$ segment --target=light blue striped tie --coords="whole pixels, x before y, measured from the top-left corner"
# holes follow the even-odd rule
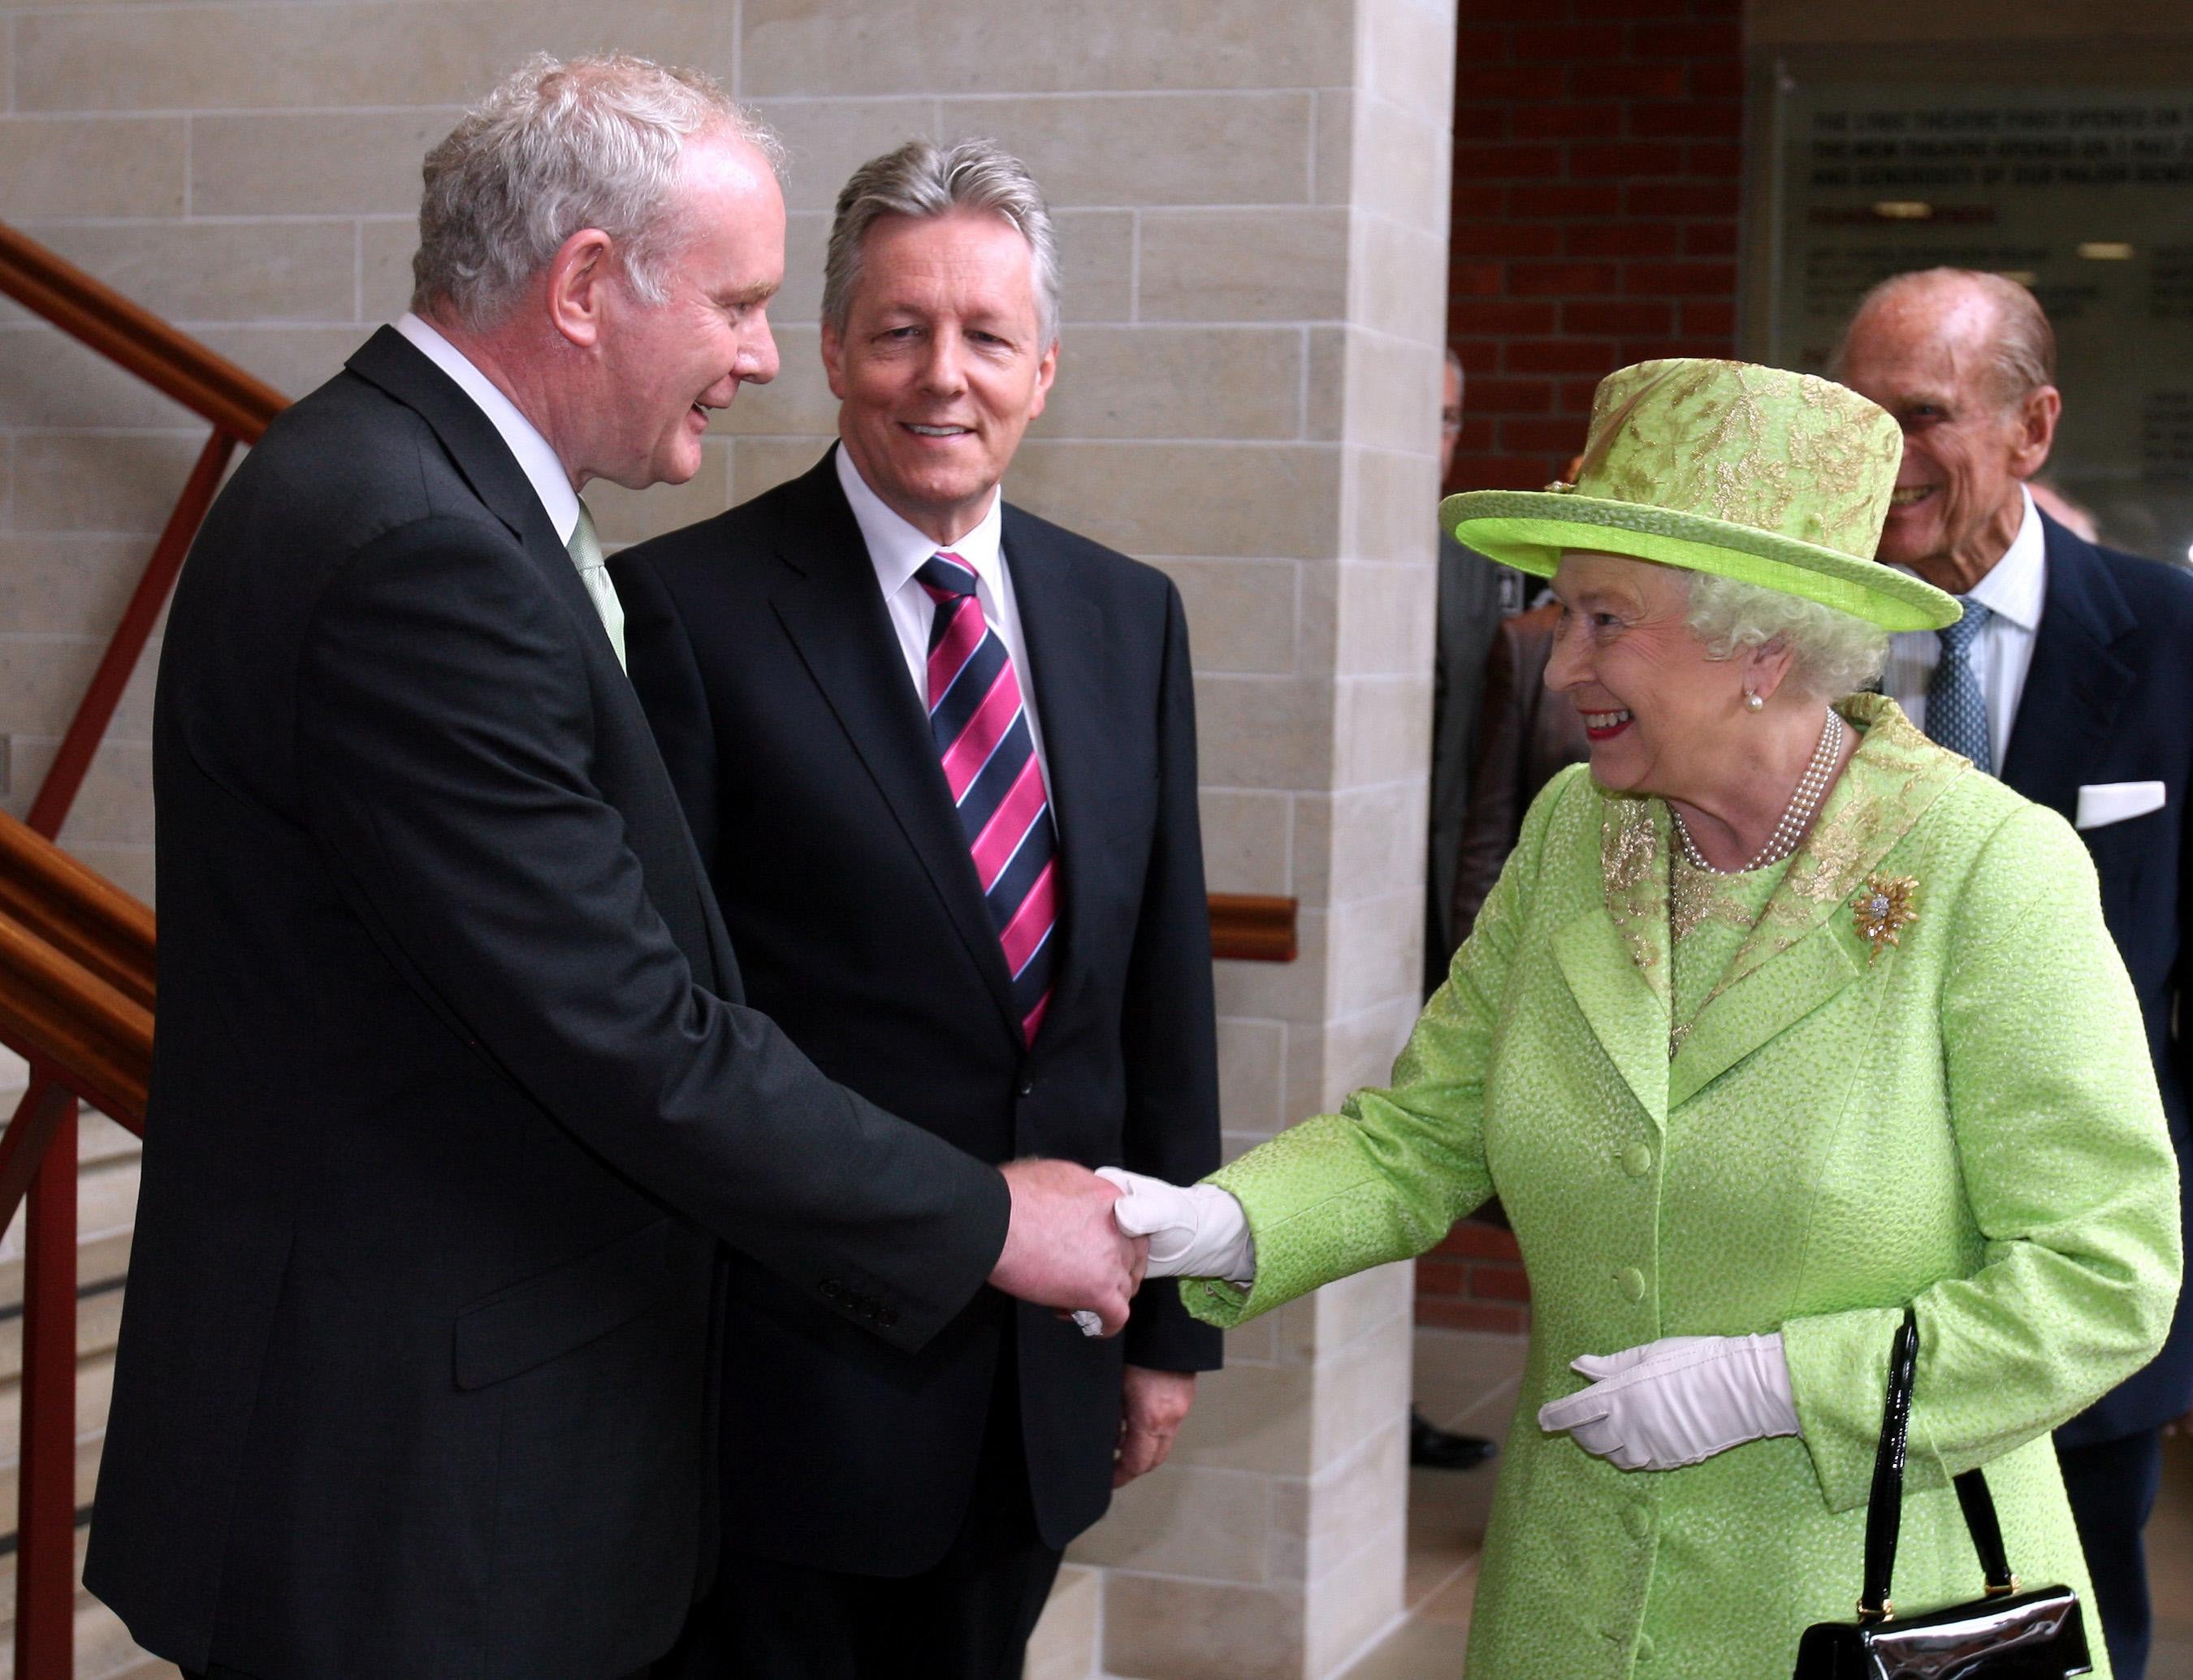
[[[1991,774],[1994,769],[1986,700],[1973,655],[1975,643],[1992,616],[1990,609],[1961,597],[1964,615],[1955,623],[1938,631],[1939,655],[1927,690],[1926,734],[1938,744],[1970,759],[1978,769]]]

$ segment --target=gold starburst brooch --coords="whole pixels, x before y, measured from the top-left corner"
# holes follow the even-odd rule
[[[1892,877],[1876,874],[1868,877],[1864,885],[1852,904],[1858,932],[1870,944],[1869,963],[1877,957],[1884,946],[1898,946],[1899,932],[1918,918],[1914,901],[1917,883],[1911,877]]]

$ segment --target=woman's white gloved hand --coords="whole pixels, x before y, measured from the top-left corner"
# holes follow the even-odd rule
[[[1572,1361],[1572,1369],[1592,1380],[1589,1387],[1540,1407],[1538,1426],[1548,1432],[1567,1431],[1577,1445],[1625,1470],[1664,1470],[1689,1466],[1750,1440],[1801,1434],[1781,1334],[1736,1337],[1690,1336],[1668,1338],[1606,1356],[1585,1356]]]
[[[1215,1277],[1238,1283],[1252,1283],[1255,1273],[1254,1244],[1245,1215],[1238,1201],[1228,1192],[1209,1183],[1182,1186],[1121,1169],[1105,1167],[1096,1172],[1124,1192],[1113,1206],[1114,1220],[1124,1234],[1149,1238],[1148,1277]]]

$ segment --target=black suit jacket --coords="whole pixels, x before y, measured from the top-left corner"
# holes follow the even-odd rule
[[[1004,963],[918,698],[860,532],[827,454],[812,471],[720,517],[617,557],[632,667],[745,964],[751,997],[830,1075],[988,1162],[1034,1153],[1127,1167],[1184,1183],[1214,1169],[1218,1149],[1211,963],[1197,809],[1193,699],[1186,626],[1179,596],[1165,575],[1008,506],[1002,524],[1049,772],[1064,888],[1053,1002],[1032,1049],[1022,1046]],[[912,1359],[858,1334],[761,1267],[735,1261],[726,1343],[726,1530],[740,1546],[809,1566],[876,1574],[913,1574],[943,1555],[969,1500],[1009,1300],[987,1292]],[[1188,1321],[1171,1289],[1143,1290],[1120,1340],[1091,1340],[1045,1310],[1021,1308],[1016,1327],[1022,1419],[1038,1527],[1059,1546],[1106,1509],[1119,1414],[1121,1361],[1189,1371],[1219,1363],[1217,1333]]]
[[[2193,835],[2185,805],[2193,790],[2193,574],[2092,545],[2045,517],[2047,579],[2042,614],[2001,777],[2019,792],[2075,821],[2081,786],[2153,780],[2165,785],[2166,803],[2149,814],[2081,831],[2096,867],[2105,920],[2127,965],[2142,1009],[2167,1117],[2181,1163],[2181,1192],[2188,1164],[2188,1041],[2172,1026],[2193,953]],[[2064,1445],[2084,1445],[2156,1427],[2193,1408],[2193,1328],[2182,1300],[2166,1346],[2149,1366],[2058,1431]]]
[[[709,1338],[720,1234],[849,1334],[915,1350],[958,1318],[1002,1243],[1008,1198],[995,1171],[827,1082],[766,1019],[740,1006],[740,974],[639,706],[540,502],[486,417],[414,346],[385,329],[334,380],[281,416],[220,497],[183,574],[169,624],[154,717],[162,992],[135,1245],[86,1580],[150,1649],[195,1671],[214,1664],[275,1680],[593,1680],[638,1669],[670,1646],[703,1574],[713,1530]]]

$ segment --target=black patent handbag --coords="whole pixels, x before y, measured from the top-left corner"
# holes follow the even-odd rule
[[[1856,1624],[1820,1623],[1806,1629],[1798,1649],[1794,1680],[2064,1680],[2093,1672],[2081,1603],[2071,1587],[2058,1586],[2023,1592],[2008,1564],[1999,1522],[1983,1472],[1977,1469],[1953,1478],[1955,1489],[1985,1580],[1983,1598],[1903,1620],[1894,1616],[1890,1591],[1901,1520],[1904,1463],[1918,1348],[1916,1317],[1908,1306],[1892,1346],[1883,1422],[1870,1492],[1866,1529],[1864,1582]]]

